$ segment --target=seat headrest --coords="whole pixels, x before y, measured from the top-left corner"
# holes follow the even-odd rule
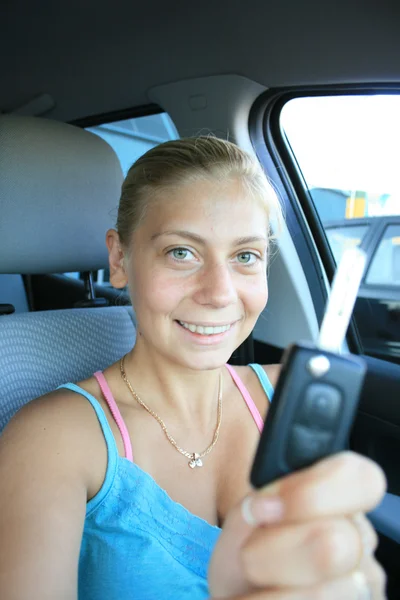
[[[6,115],[0,117],[0,273],[22,273],[26,274],[97,270],[107,265],[107,252],[105,244],[105,235],[107,228],[114,227],[123,176],[117,156],[106,142],[94,134],[73,126],[45,119]]]

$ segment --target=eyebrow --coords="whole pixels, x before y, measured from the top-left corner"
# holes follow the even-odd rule
[[[197,234],[189,231],[183,230],[175,230],[171,231],[165,231],[154,234],[151,238],[152,241],[162,236],[175,236],[184,237],[205,245],[206,244],[206,240]],[[267,238],[264,236],[245,236],[237,239],[232,243],[237,246],[260,241],[267,242]]]

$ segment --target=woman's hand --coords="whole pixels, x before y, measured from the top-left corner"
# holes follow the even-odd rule
[[[312,600],[317,598],[327,600],[383,600],[385,596],[385,573],[374,557],[377,541],[376,533],[363,513],[370,511],[379,504],[386,490],[386,481],[383,471],[371,460],[352,452],[344,452],[323,460],[311,467],[287,476],[271,485],[250,494],[241,505],[234,508],[228,516],[212,557],[209,570],[209,589],[212,598],[252,598],[261,600]]]

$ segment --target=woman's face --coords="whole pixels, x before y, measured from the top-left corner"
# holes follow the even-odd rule
[[[226,363],[234,351],[250,334],[260,313],[266,305],[268,294],[266,275],[267,229],[267,214],[261,203],[244,192],[243,184],[234,180],[224,184],[205,180],[165,191],[150,205],[143,221],[133,235],[128,277],[132,300],[138,323],[138,343],[146,345],[151,351],[185,367],[197,370],[217,368]]]

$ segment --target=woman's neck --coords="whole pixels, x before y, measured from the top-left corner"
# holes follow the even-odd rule
[[[207,370],[194,370],[174,362],[148,348],[139,339],[133,350],[125,357],[124,366],[127,377],[135,391],[144,402],[164,419],[177,420],[183,427],[185,424],[192,425],[195,418],[199,428],[207,432],[215,423],[220,377],[224,380],[225,371],[223,367]]]

